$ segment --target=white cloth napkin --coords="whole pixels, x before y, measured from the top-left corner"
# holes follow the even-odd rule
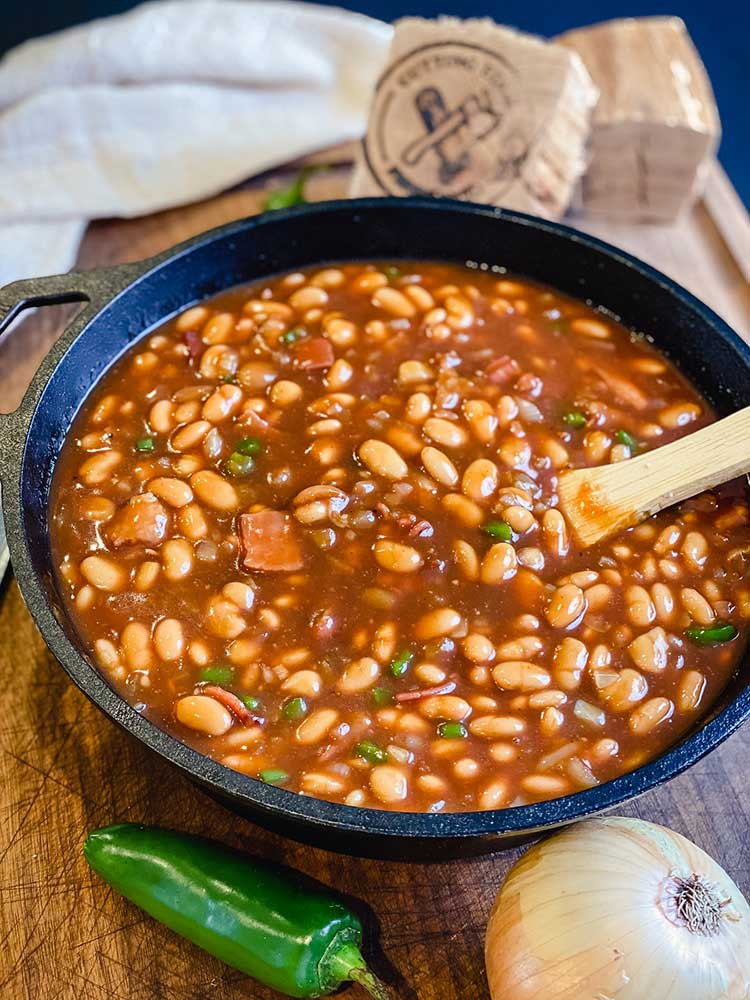
[[[65,271],[73,265],[87,221],[101,216],[133,217],[210,196],[262,171],[312,151],[363,135],[373,87],[386,59],[393,28],[355,13],[308,4],[249,0],[156,0],[133,11],[22,44],[0,60],[0,285],[17,278]]]

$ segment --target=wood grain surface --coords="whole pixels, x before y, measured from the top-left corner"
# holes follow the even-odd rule
[[[75,689],[48,653],[11,578],[0,589],[0,809],[0,996],[5,1000],[271,1000],[275,995],[177,938],[111,892],[87,868],[80,853],[84,836],[92,827],[124,820],[163,824],[216,837],[263,856],[289,864],[357,898],[368,915],[367,953],[397,1000],[489,1000],[483,968],[483,933],[496,888],[519,850],[467,862],[411,865],[345,858],[303,846],[265,832],[218,806],[112,725]],[[750,799],[747,792],[750,733],[748,726],[685,775],[619,811],[663,823],[693,839],[722,863],[745,892],[750,894]],[[676,277],[747,335],[750,293],[704,206],[672,228],[595,225],[597,234],[625,247]],[[92,226],[81,249],[80,268],[144,257],[200,231],[259,210],[264,195],[256,184],[193,206],[134,221],[102,221]],[[0,346],[0,407],[9,409],[16,405],[40,358],[63,327],[64,309],[43,309],[21,324]],[[340,169],[314,178],[310,189],[314,198],[338,196],[345,188],[345,174]],[[362,995],[354,986],[339,995],[347,1000]]]

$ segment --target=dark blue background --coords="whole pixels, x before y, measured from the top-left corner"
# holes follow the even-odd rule
[[[511,0],[500,5],[478,0],[471,4],[458,1],[442,6],[424,0],[377,2],[373,0],[346,0],[337,4],[389,21],[406,14],[432,17],[442,13],[460,16],[489,16],[499,22],[544,35],[553,35],[573,27],[614,17],[656,14],[677,14],[683,17],[706,65],[715,90],[724,129],[720,158],[745,202],[750,201],[750,76],[748,46],[750,31],[750,0],[684,0],[672,6],[654,6],[636,3],[617,3],[612,0],[570,0],[549,5],[528,0]],[[0,24],[0,53],[27,38],[99,16],[123,11],[136,5],[132,0],[9,0]]]

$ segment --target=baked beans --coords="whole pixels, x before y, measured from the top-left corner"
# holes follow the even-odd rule
[[[588,550],[579,550],[556,503],[560,470],[620,461],[712,422],[709,405],[647,342],[603,313],[528,281],[444,263],[332,265],[235,289],[185,311],[127,354],[91,393],[64,444],[53,488],[50,531],[68,611],[103,675],[133,706],[195,748],[246,775],[349,805],[435,812],[502,808],[574,792],[604,782],[661,753],[714,704],[737,664],[750,611],[746,578],[750,561],[747,490],[737,483],[695,498]]]

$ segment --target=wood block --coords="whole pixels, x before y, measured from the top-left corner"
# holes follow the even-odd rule
[[[652,17],[615,20],[565,33],[556,40],[580,54],[601,96],[592,116],[591,161],[574,200],[575,208],[584,212],[635,221],[671,221],[697,199],[720,139],[720,121],[709,79],[682,20],[676,17]]]
[[[590,116],[597,94],[580,58],[570,49],[482,20],[406,18],[397,22],[387,64],[373,99],[366,136],[360,149],[350,193],[354,196],[424,194],[460,198],[505,206],[548,217],[558,217],[565,212],[584,166]]]

